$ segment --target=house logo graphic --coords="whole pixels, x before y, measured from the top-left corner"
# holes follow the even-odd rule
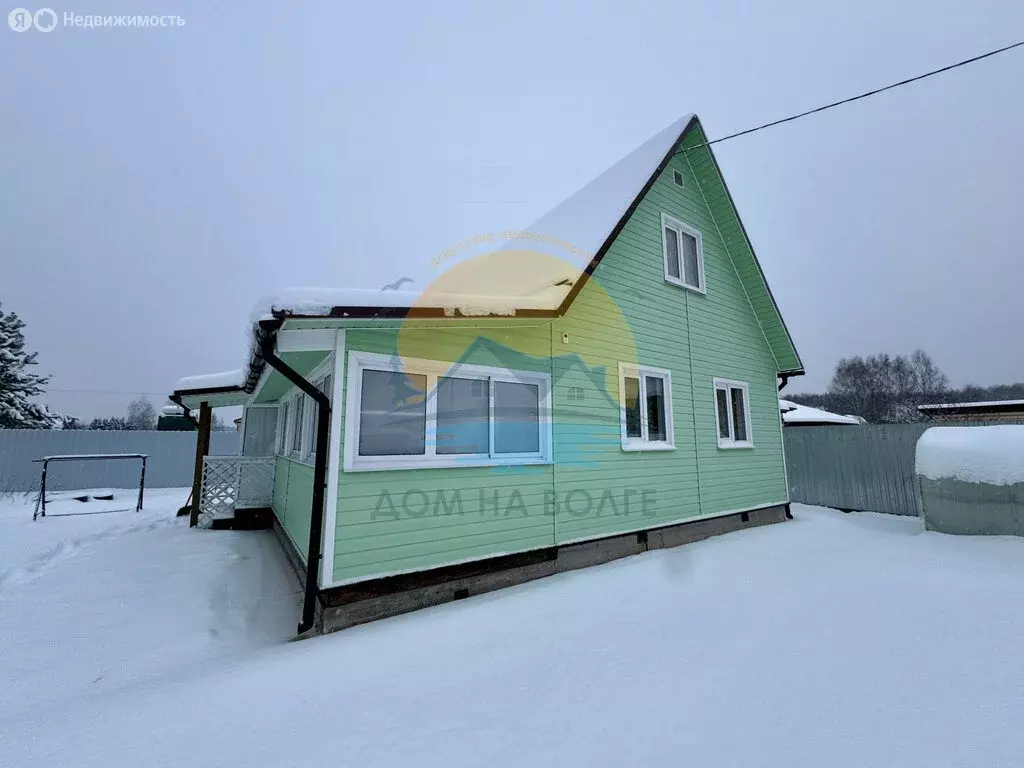
[[[420,294],[415,304],[420,307],[457,307],[458,315],[444,324],[464,325],[465,333],[453,333],[431,335],[431,326],[410,314],[396,333],[392,366],[400,371],[403,359],[426,358],[452,361],[443,385],[439,382],[434,393],[422,392],[424,377],[395,377],[396,398],[410,403],[432,397],[441,401],[455,385],[466,387],[459,394],[457,415],[460,426],[447,431],[438,426],[435,438],[438,448],[453,456],[477,454],[473,446],[486,440],[488,418],[506,432],[525,436],[539,422],[550,423],[558,464],[596,468],[604,452],[620,450],[622,408],[619,379],[619,363],[637,364],[636,347],[627,317],[605,287],[596,279],[588,279],[577,316],[586,315],[587,322],[559,318],[554,312],[582,277],[582,265],[539,250],[508,247],[467,258],[448,267]],[[455,382],[462,371],[482,367],[504,371],[526,391],[536,386],[536,374],[548,375],[547,392],[536,391],[537,408],[522,404],[497,412],[486,383]],[[529,465],[510,464],[502,469],[509,472],[531,472]],[[609,345],[595,343],[595,338],[614,340],[614,360],[609,355]]]

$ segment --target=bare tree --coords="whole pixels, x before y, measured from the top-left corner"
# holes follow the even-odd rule
[[[152,403],[143,395],[128,404],[127,421],[129,429],[140,430],[151,430],[155,428],[157,420],[157,415],[156,410]]]
[[[840,359],[828,390],[828,403],[822,406],[842,413],[850,413],[861,416],[872,422],[906,422],[919,420],[918,405],[939,400],[948,390],[948,379],[925,352],[918,350],[908,356],[898,355],[894,357],[884,353],[863,358],[859,356]]]

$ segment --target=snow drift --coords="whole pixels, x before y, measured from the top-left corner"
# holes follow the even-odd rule
[[[918,475],[933,479],[951,478],[967,482],[1007,485],[1024,483],[1024,425],[998,425],[978,427],[934,427],[926,431],[918,441],[916,449],[916,471]]]

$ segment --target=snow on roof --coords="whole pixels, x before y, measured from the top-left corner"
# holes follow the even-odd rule
[[[779,402],[782,413],[783,422],[787,424],[797,424],[820,423],[855,425],[862,424],[861,420],[854,416],[846,416],[833,413],[820,409],[796,403],[791,401],[780,399]]]
[[[933,410],[956,409],[986,408],[1003,406],[1008,407],[1020,406],[1024,408],[1024,400],[1003,400],[999,401],[987,401],[937,404],[919,405],[918,410],[922,411]]]
[[[231,389],[244,387],[246,380],[246,372],[242,368],[218,373],[185,377],[178,380],[173,390],[177,392],[191,390],[220,389]]]
[[[255,305],[249,317],[254,322],[264,319],[270,319],[278,312],[301,316],[328,316],[335,307],[373,307],[408,308],[417,304],[423,294],[413,291],[399,291],[366,289],[297,287],[285,289],[262,299]],[[457,309],[464,315],[513,315],[517,309],[545,309],[549,303],[541,297],[526,295],[445,294],[431,292],[423,306],[440,307],[453,310]]]
[[[556,310],[683,132],[694,116],[688,113],[649,139],[506,243],[498,252],[529,251],[555,257],[544,262],[531,261],[529,269],[484,269],[476,272],[457,293],[431,293],[424,297],[421,291],[341,288],[290,288],[264,298],[256,304],[250,316],[253,322],[273,317],[274,313],[308,316],[326,316],[336,307],[371,307],[410,308],[418,303],[434,308],[457,309],[464,315],[511,315],[521,309]]]
[[[175,416],[181,416],[185,414],[185,410],[181,406],[174,404],[167,404],[162,407],[161,412],[162,415]]]
[[[924,432],[916,446],[916,473],[933,479],[952,478],[964,481],[1004,485],[1024,483],[1024,425],[997,425],[977,427],[933,427]]]
[[[531,242],[531,246],[569,261],[582,270],[599,249],[681,135],[695,115],[686,114],[649,139],[595,178],[581,189],[535,222],[526,230],[545,237]],[[567,249],[563,243],[573,247]]]

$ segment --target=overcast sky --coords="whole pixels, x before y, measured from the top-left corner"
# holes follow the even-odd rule
[[[57,14],[172,13],[185,19],[184,27],[35,30],[20,34],[0,26],[0,140],[0,302],[27,322],[27,343],[51,378],[50,406],[81,417],[120,414],[135,393],[148,393],[158,405],[179,376],[240,366],[248,311],[265,294],[294,285],[375,287],[404,274],[428,280],[432,256],[465,236],[526,225],[685,112],[698,112],[710,136],[723,135],[1024,39],[1024,2],[835,2],[643,2],[373,3],[313,2],[235,3],[83,0]],[[1024,251],[1018,231],[1024,198],[1024,48],[930,80],[715,147],[720,164],[808,372],[786,391],[823,389],[839,356],[927,349],[956,384],[1024,381],[1018,334],[1024,323]]]

